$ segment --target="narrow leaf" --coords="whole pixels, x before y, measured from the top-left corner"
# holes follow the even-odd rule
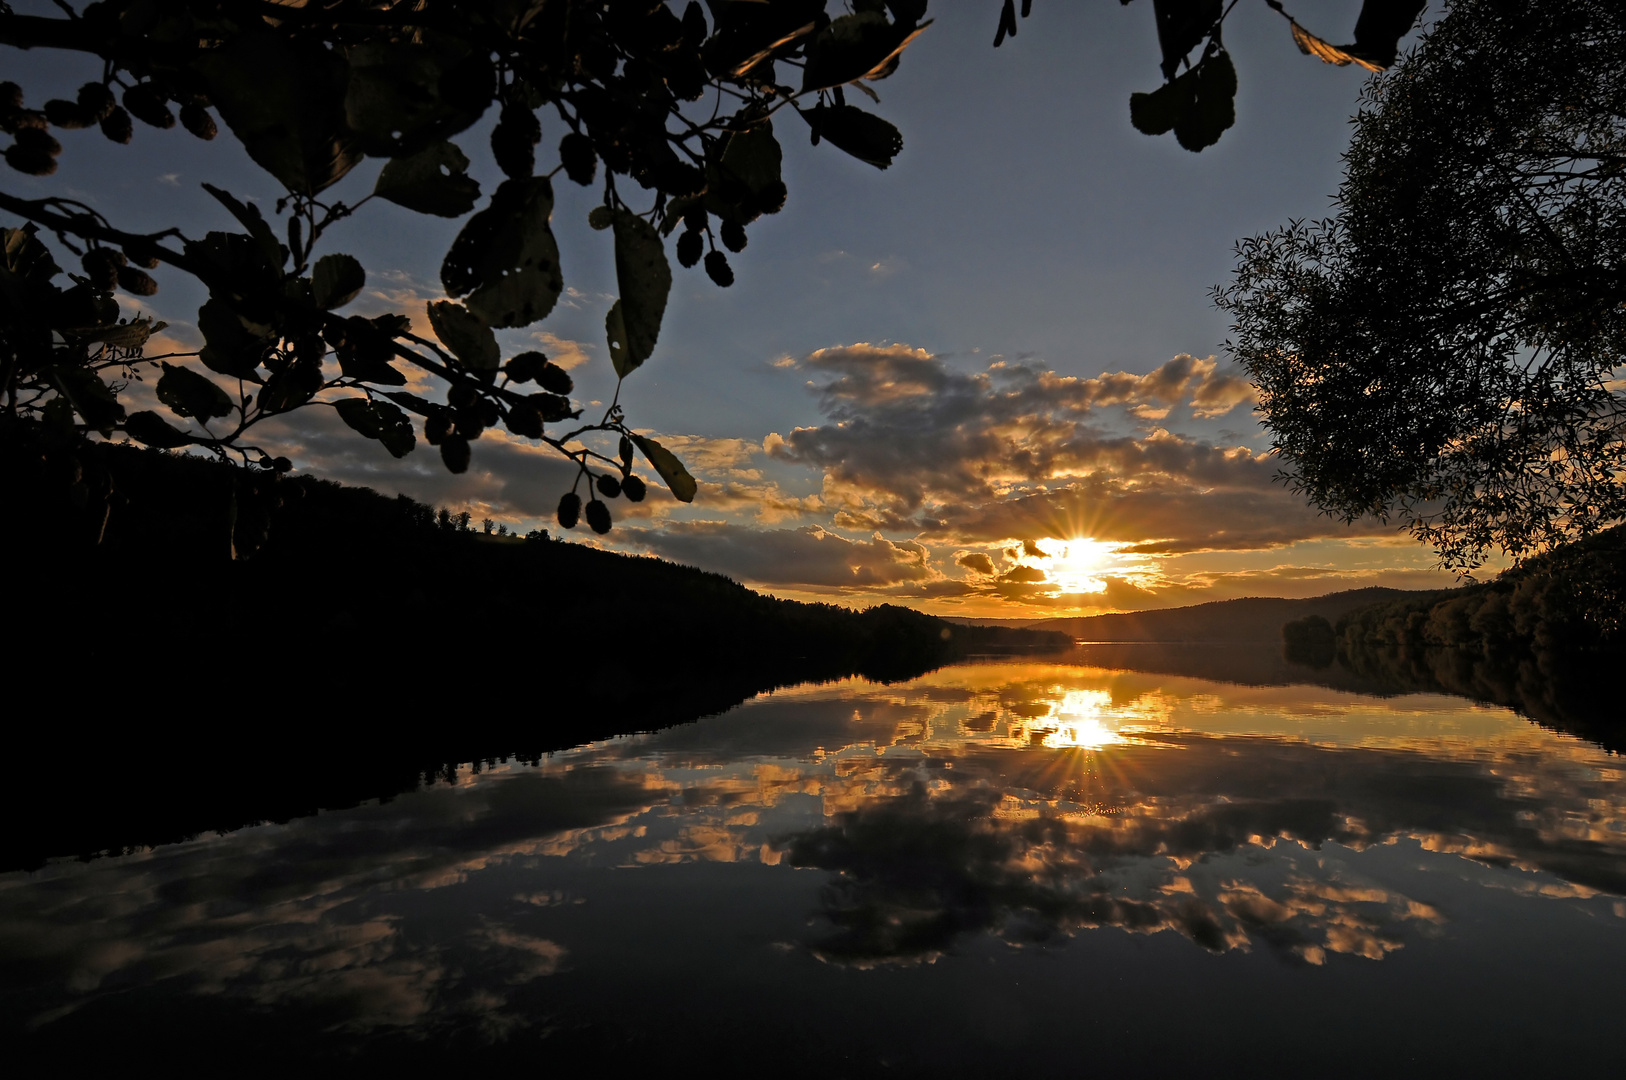
[[[175,448],[194,441],[190,435],[174,427],[153,411],[140,411],[129,416],[124,423],[124,429],[130,437],[148,446],[165,449]]]
[[[652,355],[657,341],[672,281],[672,276],[662,240],[653,225],[625,209],[617,211],[613,227],[617,276],[621,295],[615,306],[620,313],[626,372],[635,369]]]
[[[224,190],[206,182],[200,185],[227,209],[244,227],[266,256],[271,265],[279,268],[285,266],[289,251],[279,242],[256,205],[240,201]]]
[[[677,457],[655,440],[634,434],[630,437],[668,486],[674,496],[680,501],[686,503],[692,502],[697,491],[697,483]]]
[[[612,305],[606,317],[606,337],[613,368],[620,379],[624,378],[640,365],[632,361],[626,343],[626,330],[623,317],[621,300],[617,300]]]

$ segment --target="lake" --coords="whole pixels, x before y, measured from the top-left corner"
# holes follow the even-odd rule
[[[891,686],[855,680],[782,689],[694,723],[592,743],[527,761],[467,764],[393,798],[120,854],[0,874],[0,1026],[7,1044],[70,1066],[141,1061],[209,1073],[518,1068],[708,1068],[721,1075],[1262,1075],[1613,1074],[1626,995],[1626,773],[1620,756],[1497,707],[1430,693],[1384,696],[1341,685],[1247,683],[1113,666],[1087,654],[957,664]]]

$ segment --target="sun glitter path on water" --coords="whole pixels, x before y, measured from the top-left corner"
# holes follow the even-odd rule
[[[1094,749],[1125,742],[1124,737],[1103,722],[1103,713],[1112,705],[1109,692],[1097,690],[1076,690],[1067,692],[1052,717],[1055,729],[1044,736],[1042,745],[1049,748],[1071,748]]]

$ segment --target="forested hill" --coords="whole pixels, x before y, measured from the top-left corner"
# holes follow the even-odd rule
[[[275,509],[266,544],[247,560],[230,559],[234,487],[243,472],[194,457],[105,445],[99,450],[121,496],[98,546],[85,543],[86,522],[77,520],[63,492],[28,539],[39,561],[69,561],[81,571],[53,578],[81,652],[112,659],[129,646],[121,635],[89,630],[84,615],[102,607],[148,641],[162,640],[178,651],[254,667],[273,654],[285,664],[320,662],[342,672],[365,666],[387,680],[418,680],[429,693],[446,682],[468,680],[468,691],[512,707],[528,695],[543,705],[577,683],[597,684],[593,698],[611,701],[647,684],[687,685],[742,671],[773,682],[860,674],[880,679],[911,676],[972,649],[1003,644],[1067,644],[1040,633],[959,627],[903,607],[885,605],[861,612],[830,604],[802,603],[760,595],[724,576],[647,557],[624,555],[557,538],[489,535],[412,500],[307,477],[281,479],[274,486]]]
[[[1281,642],[1283,623],[1317,614],[1335,624],[1342,615],[1364,606],[1401,599],[1414,594],[1401,590],[1372,587],[1298,599],[1252,597],[1212,602],[1185,607],[1074,618],[1042,620],[1025,624],[1031,630],[1062,631],[1076,640],[1110,642]]]
[[[0,841],[0,870],[60,855],[151,844],[396,794],[450,763],[518,757],[693,720],[780,685],[858,675],[882,680],[908,678],[977,650],[1067,646],[1062,635],[965,628],[895,605],[864,611],[764,597],[719,574],[558,540],[500,538],[443,524],[430,506],[311,478],[283,478],[267,543],[250,560],[230,560],[231,491],[240,471],[193,457],[107,445],[97,449],[120,497],[99,545],[89,542],[101,524],[74,507],[66,484],[15,459],[0,461],[0,491],[11,506],[32,509],[10,523],[15,595],[5,760],[14,779],[0,788],[0,811],[34,823]]]

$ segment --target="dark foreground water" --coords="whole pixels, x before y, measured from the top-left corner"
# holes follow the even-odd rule
[[[1325,686],[1256,686],[1070,664],[1006,662],[955,666],[891,687],[857,681],[780,691],[694,724],[474,771],[386,801],[87,862],[68,860],[0,877],[0,1039],[57,1074],[91,1062],[223,1075],[586,1071],[840,1076],[851,1075],[1618,1075],[1626,984],[1626,773],[1620,758],[1502,710],[1442,696],[1375,697]]]

